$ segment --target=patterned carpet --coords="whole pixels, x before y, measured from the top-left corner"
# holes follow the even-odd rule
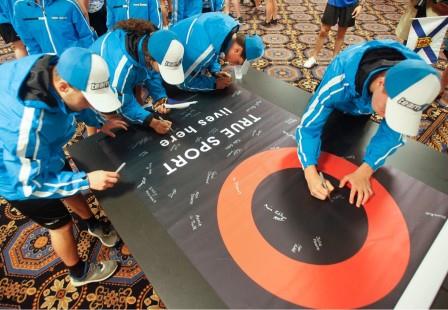
[[[106,308],[122,309],[131,308],[164,308],[164,306],[124,243],[112,249],[105,248],[94,238],[87,234],[82,224],[78,225],[78,252],[83,259],[96,260],[107,258],[119,260],[121,266],[114,277],[101,283],[75,288],[68,283],[67,272],[52,250],[48,232],[25,218],[9,206],[5,200],[0,200],[0,268],[0,308],[40,308],[44,309],[87,308],[99,309]],[[331,52],[334,42],[333,38],[326,44],[320,56],[320,65],[310,70],[301,68],[301,64],[309,55],[313,47],[326,0],[278,0],[280,21],[277,25],[266,28],[261,25],[264,19],[262,13],[255,14],[251,7],[242,6],[243,17],[248,22],[241,27],[245,31],[261,34],[267,47],[265,56],[254,64],[257,69],[265,71],[270,75],[311,92],[317,84],[331,58]],[[351,44],[372,39],[395,38],[393,32],[407,0],[368,0],[355,28],[347,33],[345,44]],[[441,102],[435,102],[424,113],[420,134],[417,140],[441,152],[447,152],[448,136],[448,106]],[[0,42],[0,63],[13,59],[12,50]],[[90,195],[88,200],[96,216],[104,216],[94,196]],[[447,60],[441,59],[436,67],[441,69],[446,66]],[[75,140],[80,138],[80,129]]]

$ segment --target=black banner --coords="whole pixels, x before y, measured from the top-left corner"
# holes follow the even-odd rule
[[[331,201],[320,201],[310,196],[296,153],[295,130],[299,122],[298,117],[239,87],[229,96],[213,96],[187,109],[173,111],[170,116],[174,123],[173,132],[163,137],[150,133],[127,136],[126,141],[120,138],[103,140],[100,145],[105,153],[117,167],[123,162],[128,163],[122,173],[125,179],[133,179],[135,192],[166,229],[204,277],[230,308],[294,308],[298,306],[335,308],[370,307],[391,308],[396,303],[448,216],[448,196],[392,168],[382,168],[376,173],[373,185],[375,195],[364,208],[356,208],[348,203],[349,189],[337,189]],[[319,167],[334,184],[345,174],[353,171],[360,160],[354,154],[343,158],[324,153]]]

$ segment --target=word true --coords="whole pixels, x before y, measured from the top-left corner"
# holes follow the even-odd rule
[[[249,114],[245,117],[230,125],[229,128],[225,128],[219,131],[223,134],[228,138],[231,138],[241,131],[251,126],[261,120],[261,117],[256,117],[251,114]]]
[[[213,136],[212,137],[208,137],[206,141],[202,141],[200,148],[190,148],[185,151],[183,155],[179,155],[174,158],[170,159],[170,163],[164,163],[163,165],[167,171],[166,170],[166,175],[169,175],[175,172],[179,168],[186,166],[188,164],[188,160],[194,160],[198,158],[202,154],[200,153],[205,153],[211,150],[213,146],[218,146],[221,142]]]

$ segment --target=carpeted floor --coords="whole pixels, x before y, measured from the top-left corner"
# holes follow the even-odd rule
[[[58,308],[163,308],[164,304],[159,298],[124,243],[112,249],[105,248],[79,225],[81,231],[76,232],[78,236],[78,251],[83,259],[96,260],[107,258],[120,260],[121,267],[111,279],[98,284],[91,284],[78,289],[73,287],[68,283],[67,272],[52,250],[48,232],[28,220],[11,208],[5,200],[0,200],[0,245],[1,251],[0,268],[0,308],[40,308],[45,309]],[[322,0],[277,0],[280,6],[280,23],[268,28],[261,26],[263,19],[263,13],[254,13],[251,7],[242,6],[243,16],[247,22],[241,27],[245,31],[261,34],[266,45],[266,55],[254,64],[256,68],[302,89],[312,91],[317,84],[330,60],[334,39],[328,42],[322,52],[320,65],[309,71],[300,67],[311,51],[319,28],[320,20],[326,1]],[[398,20],[407,0],[368,0],[355,28],[347,33],[346,45],[372,39],[395,39],[393,33]],[[441,152],[447,152],[448,136],[448,106],[440,102],[435,102],[424,113],[420,134],[417,140]],[[11,49],[0,42],[0,62],[5,62],[13,58]],[[96,215],[103,216],[101,209],[93,196],[89,196],[88,201]],[[448,61],[442,58],[436,66],[442,70]]]

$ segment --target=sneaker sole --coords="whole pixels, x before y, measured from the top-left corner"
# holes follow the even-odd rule
[[[79,287],[90,283],[94,283],[103,281],[109,278],[115,273],[118,268],[118,262],[115,266],[115,267],[111,273],[110,274],[99,279],[94,280],[90,281],[79,282],[75,283],[72,278],[71,280],[71,284],[75,287]]]

